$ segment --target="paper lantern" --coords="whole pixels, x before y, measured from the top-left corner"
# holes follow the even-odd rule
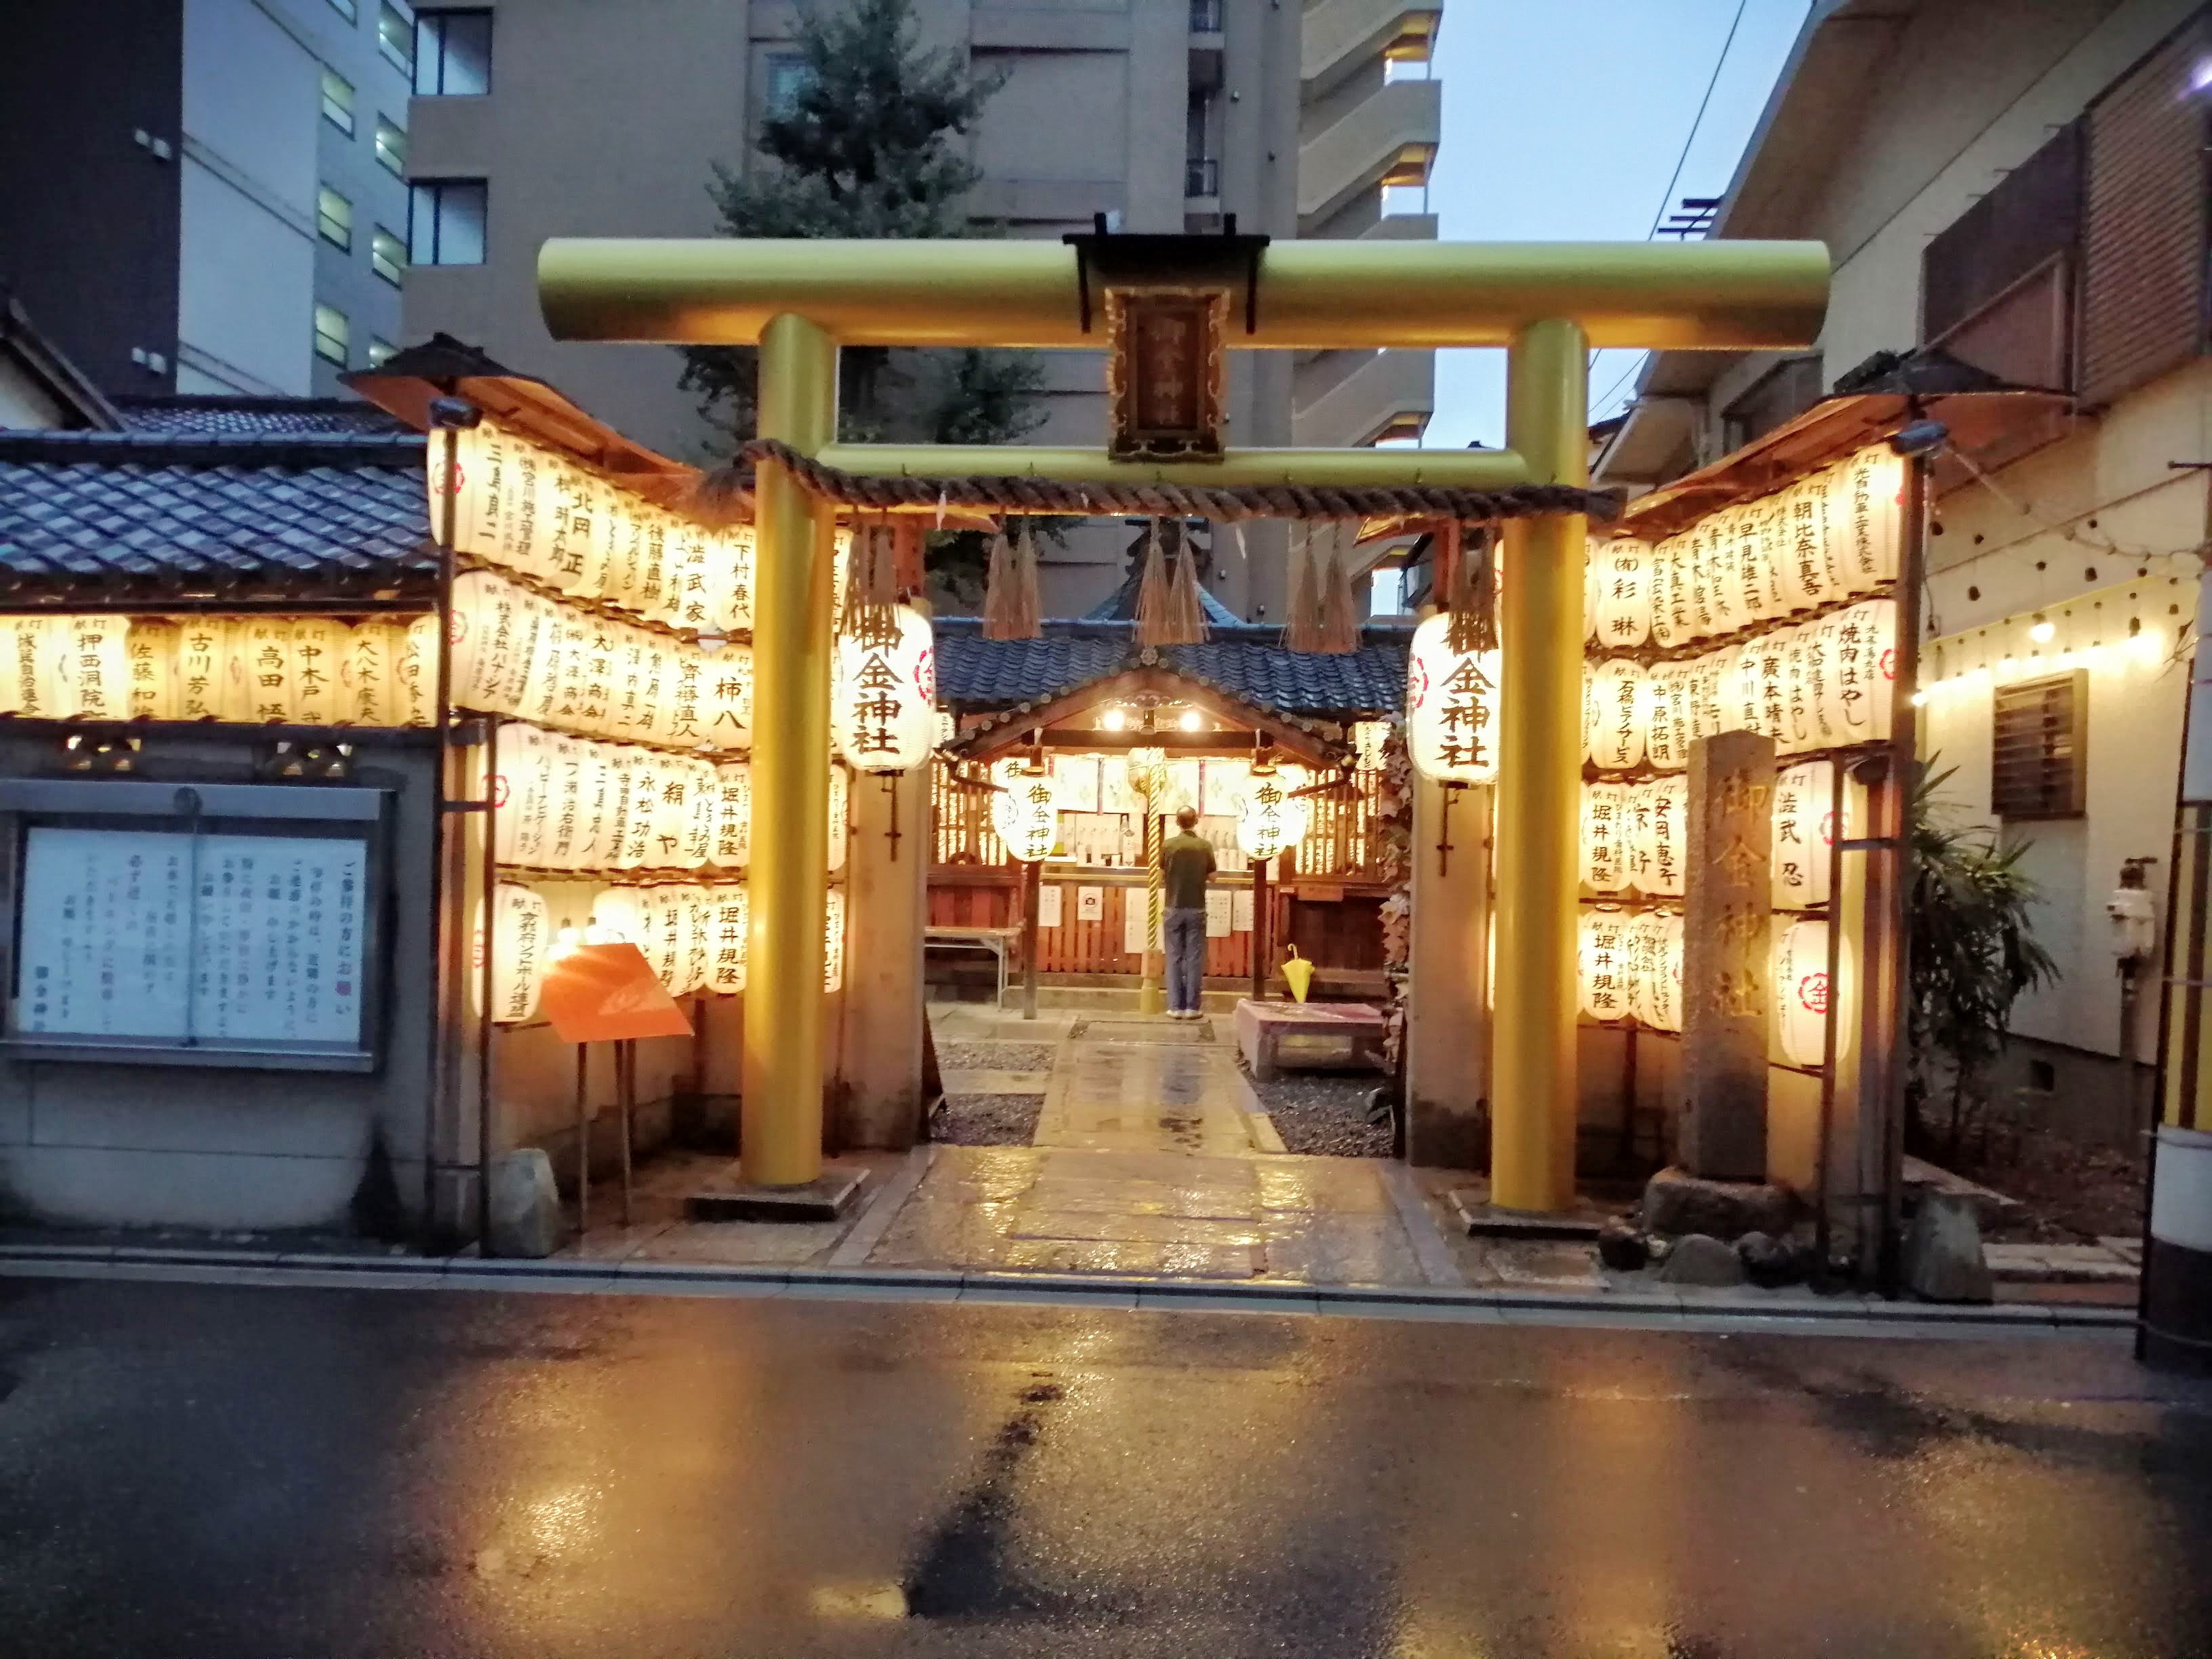
[[[515,702],[535,621],[526,611],[524,591],[489,572],[471,569],[455,577],[447,626],[452,698],[456,707],[495,713],[510,712]]]
[[[1783,1055],[1793,1065],[1818,1067],[1824,1062],[1826,1028],[1832,998],[1828,967],[1828,924],[1823,920],[1801,919],[1783,930],[1773,948],[1773,981],[1777,1030]]]
[[[1648,913],[1638,920],[1644,929],[1642,1008],[1638,1017],[1657,1031],[1679,1032],[1682,1028],[1682,980],[1684,963],[1684,920],[1677,914]]]
[[[1661,971],[1658,917],[1655,913],[1644,912],[1628,916],[1622,945],[1625,973],[1626,1013],[1641,1025],[1651,1025],[1653,1011],[1651,995]]]
[[[489,774],[481,794],[493,804],[493,855],[500,864],[539,866],[546,761],[545,734],[531,726],[510,724],[500,729],[496,770]],[[524,836],[532,836],[529,856],[525,856]]]
[[[587,831],[586,801],[592,746],[586,740],[550,732],[544,799],[546,817],[539,860],[549,868],[568,871],[583,868],[584,837]]]
[[[848,635],[838,639],[832,709],[833,732],[839,752],[855,769],[875,774],[905,773],[929,758],[934,738],[936,680],[933,635],[928,623],[908,607],[896,608],[899,638],[894,645],[865,643]]]
[[[1658,770],[1677,770],[1686,765],[1688,678],[1692,665],[1685,661],[1654,665],[1646,675],[1644,750],[1647,763]]]
[[[1837,615],[1832,665],[1834,690],[1832,725],[1838,729],[1838,742],[1850,744],[1887,740],[1890,732],[1895,663],[1895,602],[1875,599],[1852,606]]]
[[[1776,781],[1772,809],[1771,902],[1776,909],[1798,909],[1828,902],[1834,775],[1832,763],[1824,760],[1802,763],[1782,770]]]
[[[1779,741],[1783,739],[1788,707],[1786,660],[1787,629],[1771,629],[1753,638],[1749,646],[1756,677],[1756,690],[1759,723],[1755,729]]]
[[[1800,626],[1776,630],[1771,641],[1779,651],[1780,675],[1780,698],[1779,723],[1775,734],[1778,755],[1795,755],[1819,746],[1818,722],[1813,708],[1808,655],[1817,625],[1810,623]]]
[[[749,921],[748,890],[742,883],[721,883],[708,889],[710,902],[710,936],[707,988],[720,995],[742,993],[746,988]]]
[[[647,758],[653,781],[648,837],[644,860],[646,866],[662,870],[684,867],[693,833],[695,788],[703,786],[693,771],[691,763],[683,757],[655,753]]]
[[[128,679],[126,702],[130,719],[166,720],[177,718],[177,664],[181,635],[176,623],[152,618],[133,618],[130,623],[125,644]],[[4,696],[0,695],[0,708],[5,708]]]
[[[130,717],[131,668],[127,644],[129,619],[122,615],[76,614],[57,617],[45,639],[55,666],[51,679],[53,714],[57,718],[120,721]]]
[[[710,862],[724,870],[744,870],[749,866],[751,813],[751,790],[750,764],[744,762],[725,762],[715,767],[714,814]]]
[[[395,695],[392,707],[396,723],[414,727],[430,727],[436,724],[437,665],[440,619],[434,611],[416,618],[402,629],[395,647]]]
[[[1579,924],[1578,956],[1580,999],[1583,1012],[1595,1020],[1608,1022],[1624,1018],[1629,1014],[1629,917],[1622,911],[1605,909],[1586,912]]]
[[[1746,625],[1737,542],[1742,515],[1739,509],[1727,509],[1707,515],[1692,532],[1703,569],[1710,622],[1707,633],[1714,637],[1733,634]]]
[[[667,987],[673,995],[685,995],[707,988],[710,971],[713,906],[708,889],[702,884],[686,883],[664,889],[665,919],[673,951]]]
[[[850,798],[850,775],[844,768],[833,763],[829,769],[827,819],[827,872],[834,873],[842,870],[846,861],[851,830]]]
[[[707,657],[696,645],[684,643],[676,647],[670,665],[672,678],[669,687],[663,740],[677,747],[696,749],[708,743],[704,702]]]
[[[691,521],[678,521],[672,533],[671,554],[666,568],[665,610],[672,626],[687,630],[713,632],[719,625],[719,606],[713,594],[715,566],[720,555],[715,537],[705,527]]]
[[[1767,578],[1767,517],[1764,503],[1753,502],[1714,515],[1719,521],[1717,552],[1722,572],[1721,580],[1731,595],[1737,627],[1763,627],[1776,611]]]
[[[529,649],[523,658],[517,678],[512,712],[537,724],[551,724],[560,704],[561,681],[572,619],[580,620],[584,613],[536,594],[526,594],[521,603],[528,619]]]
[[[747,750],[751,746],[753,713],[753,662],[750,645],[727,642],[720,650],[704,656],[702,666],[702,708],[707,741],[717,749]]]
[[[520,884],[495,883],[491,901],[494,917],[491,1000],[491,1018],[495,1024],[516,1024],[530,1019],[536,1012],[552,933],[546,901],[533,890]],[[469,1000],[471,1009],[480,1007],[484,945],[483,905],[479,902],[472,930]]]
[[[1722,687],[1721,730],[1762,732],[1765,710],[1761,669],[1763,641],[1753,637],[1725,653],[1726,668]]]
[[[714,765],[702,760],[688,757],[681,763],[690,779],[688,795],[690,815],[684,843],[682,861],[686,868],[701,868],[711,861],[716,841],[716,829],[720,810],[720,783]]]
[[[1251,766],[1248,788],[1237,821],[1237,845],[1249,859],[1263,863],[1274,859],[1304,838],[1309,822],[1309,803],[1292,793],[1303,786],[1304,772],[1284,767]]]
[[[664,821],[659,817],[665,757],[651,750],[631,749],[626,750],[625,815],[622,830],[623,841],[617,860],[617,867],[627,870],[659,867],[660,860],[658,836]]]
[[[684,994],[679,981],[685,965],[684,931],[686,915],[680,888],[672,884],[655,884],[643,890],[642,903],[647,938],[639,942],[656,976],[672,996]]]
[[[1589,751],[1591,763],[1601,771],[1628,770],[1641,765],[1644,756],[1648,702],[1645,670],[1632,659],[1615,658],[1599,663],[1593,677],[1595,722]]]
[[[397,681],[396,653],[405,635],[403,628],[368,620],[346,629],[340,642],[336,718],[342,724],[377,727],[404,725],[402,690]]]
[[[599,613],[572,611],[563,620],[561,657],[553,718],[565,727],[594,736],[610,735],[618,650],[624,626]]]
[[[330,618],[300,618],[291,627],[292,676],[289,720],[296,725],[331,726],[344,720],[343,667],[349,630],[343,623]]]
[[[1450,617],[1441,614],[1425,619],[1415,629],[1409,653],[1407,708],[1407,746],[1413,767],[1423,775],[1439,781],[1469,784],[1491,783],[1497,775],[1495,720],[1500,658],[1498,651],[1458,652],[1449,643]]]
[[[1829,489],[1817,476],[1800,482],[1777,496],[1784,526],[1783,583],[1790,611],[1811,611],[1844,596],[1846,591],[1828,527]]]
[[[1650,548],[1644,544],[1631,538],[1604,542],[1597,558],[1600,577],[1596,639],[1602,648],[1628,648],[1645,643],[1650,636],[1652,616]]]
[[[708,585],[708,602],[716,632],[750,632],[754,625],[753,594],[756,568],[756,532],[752,526],[738,526],[724,532],[711,543]]]
[[[996,768],[995,781],[1000,787],[992,801],[994,825],[1011,856],[1022,862],[1033,863],[1048,858],[1058,839],[1059,813],[1053,780],[1048,769],[1016,760]]]
[[[1883,445],[1860,451],[1826,475],[1832,539],[1835,544],[1844,590],[1853,595],[1873,591],[1896,580],[1906,491],[1905,461]]]
[[[230,623],[218,618],[195,617],[180,619],[175,644],[174,671],[175,718],[185,720],[221,720],[228,681]]]
[[[1673,648],[1686,641],[1689,616],[1686,586],[1680,562],[1681,548],[1680,538],[1667,538],[1650,547],[1650,641],[1662,648]]]
[[[1632,787],[1629,810],[1632,842],[1630,856],[1634,886],[1648,896],[1680,896],[1684,890],[1687,782],[1684,775],[1677,775],[1650,780]]]
[[[647,889],[628,885],[604,888],[592,899],[585,941],[593,944],[631,943],[643,949],[650,930],[649,911],[646,901]]]
[[[1618,892],[1627,884],[1630,825],[1626,787],[1616,782],[1586,783],[1583,789],[1581,883],[1599,894]]]
[[[1583,621],[1583,638],[1586,642],[1595,640],[1598,632],[1601,580],[1600,556],[1602,543],[1601,538],[1586,537]]]
[[[823,988],[826,994],[842,991],[845,954],[846,895],[842,888],[830,888],[826,896],[824,927]]]
[[[1692,642],[1711,637],[1715,630],[1711,587],[1715,574],[1708,558],[1709,533],[1703,525],[1692,526],[1672,539],[1676,550],[1677,571],[1675,582],[1686,617],[1681,635],[1682,642]]]

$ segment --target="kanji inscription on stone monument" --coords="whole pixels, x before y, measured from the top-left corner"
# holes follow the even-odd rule
[[[1686,878],[1683,1066],[1685,1103],[1679,1139],[1679,1162],[1690,1174],[1711,1179],[1761,1182],[1766,1179],[1771,835],[1775,746],[1771,737],[1735,730],[1698,740],[1689,751],[1689,845]]]

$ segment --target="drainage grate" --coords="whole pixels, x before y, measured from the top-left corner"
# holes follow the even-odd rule
[[[1071,1039],[1133,1043],[1187,1045],[1213,1042],[1216,1037],[1209,1022],[1181,1022],[1095,1019],[1076,1021],[1070,1031]]]

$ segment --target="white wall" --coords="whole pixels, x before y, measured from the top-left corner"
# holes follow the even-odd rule
[[[205,354],[207,372],[234,381],[235,390],[307,395],[312,386],[313,247],[307,236],[187,155],[181,174],[179,345]]]

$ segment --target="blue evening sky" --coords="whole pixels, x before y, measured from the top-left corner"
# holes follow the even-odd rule
[[[1442,239],[1458,240],[1643,240],[1670,198],[1723,194],[1808,9],[1810,0],[1741,0],[1741,18],[1686,157],[1683,149],[1740,0],[1447,0],[1432,71],[1444,82],[1442,143],[1429,192]],[[1503,443],[1504,352],[1457,349],[1437,353],[1435,414],[1426,431],[1426,447]],[[1591,378],[1593,419],[1619,407],[1632,388],[1638,352],[1600,352]],[[1684,160],[1680,179],[1668,190],[1679,157]]]

